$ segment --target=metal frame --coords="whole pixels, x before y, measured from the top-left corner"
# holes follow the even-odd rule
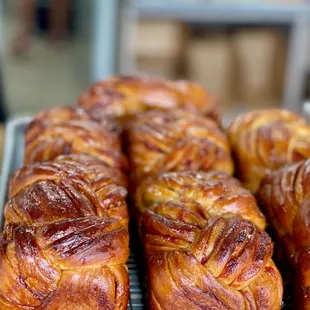
[[[297,5],[273,4],[219,4],[201,1],[193,2],[186,2],[170,0],[96,0],[95,27],[94,47],[93,80],[102,79],[114,74],[131,72],[134,67],[133,54],[130,49],[130,31],[141,17],[161,19],[172,19],[190,22],[202,22],[208,24],[220,23],[231,24],[251,24],[286,25],[290,27],[290,37],[288,49],[288,62],[284,85],[282,106],[301,113],[303,96],[303,88],[305,84],[308,58],[310,51],[308,42],[310,35],[310,4],[304,4]],[[110,29],[108,36],[106,30]]]
[[[2,18],[3,10],[3,5],[2,0],[0,0],[0,122],[4,122],[6,120],[6,116],[5,95],[4,89],[3,74],[2,65],[3,41],[3,35],[2,31],[3,27],[2,28],[3,22],[3,16]]]

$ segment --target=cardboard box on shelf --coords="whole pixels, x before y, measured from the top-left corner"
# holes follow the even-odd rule
[[[285,44],[285,38],[281,31],[270,29],[249,29],[239,31],[233,36],[232,43],[234,55],[234,61],[236,65],[236,79],[237,83],[236,88],[235,99],[249,103],[251,105],[257,106],[257,104],[263,105],[267,105],[271,102],[275,102],[279,101],[282,94],[283,86],[283,81],[286,59],[285,53],[286,49]]]
[[[135,73],[138,74],[147,75],[169,79],[174,79],[177,77],[178,69],[178,64],[174,59],[170,59],[148,58],[143,58],[139,57],[141,58],[136,59],[136,66]]]
[[[215,94],[219,99],[223,105],[230,104],[233,82],[232,78],[233,74],[233,67],[232,56],[230,46],[230,39],[229,35],[216,33],[212,34],[210,33],[202,38],[193,39],[188,43],[187,62],[188,79],[194,80],[201,84],[209,91]]]
[[[133,51],[136,57],[145,58],[156,58],[160,59],[169,58],[174,58],[179,57],[182,52],[182,47],[187,36],[187,27],[183,23],[175,21],[155,20],[140,20],[136,27],[136,31],[134,36]]]

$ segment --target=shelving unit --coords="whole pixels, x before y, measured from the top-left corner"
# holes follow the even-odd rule
[[[131,30],[139,18],[148,18],[181,20],[187,22],[198,22],[206,24],[231,24],[236,25],[241,24],[283,26],[288,26],[290,30],[288,49],[288,61],[283,93],[282,106],[298,112],[302,111],[303,89],[306,79],[308,56],[310,52],[309,44],[310,30],[310,4],[284,4],[252,3],[223,4],[204,1],[150,0],[107,0],[103,1],[97,0],[100,5],[100,12],[110,12],[110,18],[103,23],[103,17],[95,16],[94,25],[98,35],[95,47],[96,55],[103,55],[105,47],[110,49],[109,60],[103,57],[95,59],[93,66],[96,80],[118,73],[129,73],[133,65],[133,56],[130,50]],[[101,33],[106,33],[109,28],[111,35],[100,36]],[[110,2],[114,2],[112,15]],[[109,67],[103,65],[103,63],[109,64]]]

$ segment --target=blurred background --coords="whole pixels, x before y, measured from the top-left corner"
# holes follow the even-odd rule
[[[221,100],[226,122],[242,111],[265,107],[284,107],[299,112],[308,99],[310,84],[310,6],[307,1],[297,0],[278,1],[232,0],[90,0],[0,0],[2,13],[0,17],[0,121],[19,115],[29,115],[56,105],[75,104],[78,95],[94,81],[116,74],[146,74],[170,79],[183,78],[197,81]]]

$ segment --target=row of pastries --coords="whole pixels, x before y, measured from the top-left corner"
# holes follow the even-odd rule
[[[222,127],[218,102],[199,85],[184,81],[168,81],[135,77],[114,77],[94,84],[79,97],[77,106],[56,108],[39,114],[29,125],[25,133],[25,166],[11,176],[8,199],[5,209],[5,226],[0,241],[0,309],[47,310],[66,309],[126,309],[129,296],[129,279],[126,264],[129,252],[128,203],[131,210],[132,220],[139,231],[147,273],[148,309],[253,309],[276,310],[282,307],[283,285],[281,275],[273,260],[274,242],[285,247],[288,260],[294,270],[294,293],[294,309],[310,309],[310,207],[308,196],[310,185],[310,128],[301,117],[284,110],[266,110],[250,112],[238,117],[227,130]],[[269,224],[277,237],[273,241],[265,229]]]

